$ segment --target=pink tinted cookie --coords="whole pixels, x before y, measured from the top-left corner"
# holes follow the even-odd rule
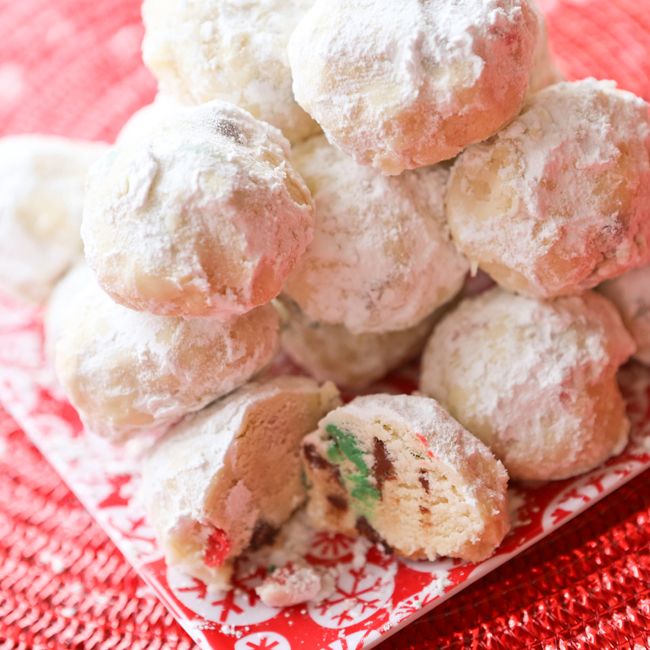
[[[529,85],[538,30],[537,15],[527,0],[402,0],[393,3],[382,0],[317,0],[296,27],[289,42],[289,59],[293,75],[293,90],[299,104],[320,124],[330,141],[362,165],[370,165],[384,173],[393,174],[452,158],[468,145],[491,136],[519,112]]]
[[[630,93],[616,88],[614,82],[587,80],[554,84],[534,95],[521,114],[509,126],[488,141],[472,146],[460,155],[452,168],[446,202],[446,214],[456,246],[472,261],[509,291],[545,298],[577,294],[650,261],[650,118],[646,102]]]
[[[184,420],[158,442],[145,462],[142,484],[142,495],[149,519],[156,531],[168,563],[179,567],[213,587],[225,586],[232,559],[247,549],[271,543],[280,527],[305,498],[299,451],[303,436],[314,429],[325,414],[340,403],[336,389],[331,383],[320,386],[313,380],[301,377],[281,377],[247,385],[201,412]]]
[[[619,311],[628,330],[634,339],[637,346],[634,358],[646,365],[650,365],[650,265],[630,271],[619,278],[606,282],[599,287],[599,291],[615,304]]]

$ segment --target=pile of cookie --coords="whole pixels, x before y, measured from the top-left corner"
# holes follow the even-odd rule
[[[508,531],[507,480],[557,480],[589,471],[626,447],[630,427],[617,383],[617,369],[631,357],[650,364],[650,119],[648,103],[604,80],[562,81],[549,53],[543,17],[529,0],[261,0],[256,2],[144,0],[144,60],[160,84],[156,100],[133,116],[112,146],[7,137],[0,145],[3,192],[0,207],[3,255],[0,274],[4,287],[41,301],[78,254],[80,181],[87,174],[81,230],[85,260],[56,285],[47,307],[47,344],[63,388],[89,430],[117,442],[152,432],[159,435],[144,463],[143,498],[167,559],[213,587],[225,586],[235,557],[272,542],[280,527],[304,504],[312,526],[369,538],[403,557],[432,560],[441,555],[477,561],[492,555]],[[368,392],[370,384],[422,354],[418,395],[369,394],[342,405],[339,389]],[[267,370],[279,347],[311,377],[273,376]],[[290,604],[308,597],[281,586],[268,590],[270,603]],[[466,279],[481,270],[493,286],[473,296]]]

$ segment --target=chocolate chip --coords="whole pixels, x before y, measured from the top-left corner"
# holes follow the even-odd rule
[[[346,511],[348,508],[348,504],[347,500],[343,497],[339,495],[327,495],[327,499],[330,504],[336,509],[342,511]]]
[[[355,525],[356,530],[363,536],[373,543],[381,545],[386,553],[392,552],[391,548],[388,544],[370,524],[365,517],[362,516],[357,518]]]
[[[426,470],[420,470],[418,479],[423,488],[428,495],[430,492],[430,486]]]
[[[253,531],[250,543],[250,550],[256,550],[263,546],[272,544],[277,536],[279,530],[264,520],[258,520],[255,525]]]
[[[313,467],[319,469],[328,469],[332,465],[318,453],[315,446],[311,443],[303,444],[303,451],[306,461]]]
[[[315,446],[311,443],[303,444],[303,454],[307,463],[316,469],[327,470],[331,473],[336,482],[343,486],[343,483],[340,472],[338,467],[328,461],[319,454]]]
[[[394,466],[388,455],[385,444],[381,439],[374,438],[373,454],[374,456],[374,473],[378,488],[381,493],[385,480],[392,480],[396,478],[396,475]]]

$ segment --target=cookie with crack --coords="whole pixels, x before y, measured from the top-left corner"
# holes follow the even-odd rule
[[[308,481],[308,514],[313,526],[352,535],[364,535],[407,558],[432,560],[441,555],[476,561],[484,559],[492,554],[508,530],[506,495],[508,476],[503,466],[483,443],[468,432],[433,399],[419,396],[379,394],[361,397],[329,413],[319,424],[319,429],[303,439],[302,454]]]
[[[177,566],[214,588],[225,587],[233,559],[245,550],[272,542],[279,528],[305,498],[300,459],[300,444],[304,435],[313,430],[324,415],[340,403],[337,390],[332,383],[320,385],[312,379],[285,376],[246,385],[228,397],[180,423],[156,444],[145,462],[142,485],[142,496],[150,522],[154,526],[168,563]]]

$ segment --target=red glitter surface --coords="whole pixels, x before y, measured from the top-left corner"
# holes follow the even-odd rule
[[[385,642],[381,647],[388,648],[650,648],[650,473],[646,472],[546,539]],[[102,649],[151,648],[190,648],[194,645],[138,577],[42,457],[5,415],[0,418],[0,650],[54,648]],[[138,0],[0,0],[0,133],[40,132],[112,140],[130,114],[153,97],[156,84],[140,62],[139,50],[142,33]],[[562,70],[572,79],[590,75],[617,80],[620,85],[650,100],[650,2],[646,0],[546,0],[541,3],[548,16],[550,39]]]

